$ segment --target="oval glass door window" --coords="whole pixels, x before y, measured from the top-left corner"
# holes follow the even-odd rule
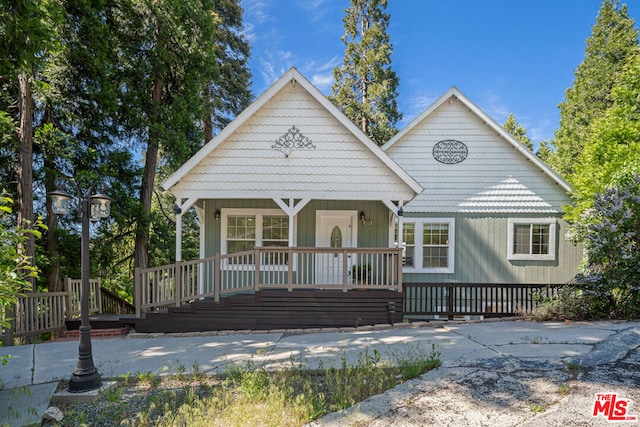
[[[342,248],[342,243],[343,245],[342,238],[342,234],[340,229],[338,226],[334,226],[331,233],[330,243],[332,248]],[[338,256],[337,252],[336,254],[335,252],[334,256]]]

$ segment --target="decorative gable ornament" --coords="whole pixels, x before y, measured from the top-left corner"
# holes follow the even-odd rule
[[[434,158],[439,162],[446,164],[455,164],[460,163],[465,160],[468,154],[468,147],[463,143],[456,140],[442,140],[435,144],[432,151]]]
[[[315,149],[316,147],[308,137],[304,136],[296,126],[292,126],[286,133],[276,140],[276,142],[270,147],[283,153],[287,159],[289,157],[294,149]]]

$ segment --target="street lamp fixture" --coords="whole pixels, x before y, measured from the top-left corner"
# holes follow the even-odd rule
[[[90,291],[89,280],[90,271],[89,260],[89,221],[95,222],[100,219],[109,217],[111,198],[101,193],[93,193],[97,186],[104,185],[100,182],[93,183],[84,194],[74,179],[66,179],[76,186],[78,202],[78,217],[82,217],[81,254],[81,318],[78,361],[77,367],[70,378],[68,391],[73,393],[91,391],[101,387],[101,378],[94,364],[92,355],[91,332],[89,317],[89,295]],[[71,201],[74,197],[57,187],[56,190],[49,193],[52,201],[52,212],[57,215],[66,215],[70,213]],[[60,180],[56,179],[56,188]]]

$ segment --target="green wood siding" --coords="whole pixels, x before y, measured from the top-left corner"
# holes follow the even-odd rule
[[[362,225],[359,221],[356,225],[358,229],[358,247],[388,247],[389,237],[389,210],[381,203],[377,201],[351,201],[319,200],[308,203],[297,216],[297,247],[315,247],[316,210],[354,210],[365,213],[367,220],[367,225]],[[259,209],[280,209],[273,200],[239,200],[229,199],[227,200],[205,200],[203,204],[205,208],[205,256],[212,256],[220,251],[221,221],[215,221],[215,210],[228,208]]]
[[[489,216],[478,214],[445,214],[439,213],[435,215],[426,215],[412,214],[411,217],[422,218],[435,217],[442,218],[446,217],[455,219],[455,272],[450,274],[404,273],[404,282],[422,283],[514,283],[553,284],[564,283],[574,277],[582,256],[582,248],[574,246],[564,238],[567,231],[567,223],[561,219],[557,218],[556,241],[556,259],[552,261],[511,261],[507,259],[508,225],[508,218],[530,218],[536,215],[527,214],[505,214]]]
[[[563,238],[567,231],[567,223],[561,219],[557,218],[556,241],[557,251],[555,261],[511,261],[507,259],[508,219],[521,217],[528,218],[536,216],[529,214],[496,214],[492,215],[474,214],[415,214],[407,215],[406,218],[455,218],[455,269],[453,273],[404,273],[404,281],[410,283],[512,283],[555,284],[564,283],[574,277],[582,255],[582,248],[574,246]],[[389,235],[390,229],[389,211],[382,203],[375,201],[356,202],[352,201],[314,200],[304,207],[297,217],[297,245],[301,247],[315,247],[316,210],[351,210],[364,211],[367,219],[367,224],[358,223],[358,247],[388,247],[391,239]],[[220,229],[221,221],[216,221],[214,216],[217,209],[232,208],[259,209],[275,209],[279,207],[271,200],[230,200],[207,200],[203,203],[206,218],[205,233],[205,256],[211,256],[220,251]]]

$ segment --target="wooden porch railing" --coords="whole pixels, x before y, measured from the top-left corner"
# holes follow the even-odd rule
[[[27,293],[19,296],[12,312],[8,315],[0,311],[0,320],[4,320],[5,316],[12,318],[13,329],[8,336],[18,338],[42,334],[48,332],[62,331],[65,327],[65,321],[80,316],[81,312],[80,305],[81,280],[65,278],[65,292]],[[100,313],[115,314],[134,314],[134,307],[111,292],[101,287],[101,282],[99,278],[90,280],[90,287],[91,291],[89,297],[90,314]],[[0,336],[7,338],[3,335],[8,332],[2,329]],[[4,345],[11,345],[11,342]]]
[[[344,291],[351,289],[393,289],[402,292],[402,248],[315,248],[293,247],[261,247],[254,250],[225,255],[218,254],[209,258],[183,262],[160,267],[135,270],[135,304],[137,317],[141,317],[142,312],[169,306],[180,306],[185,302],[200,298],[210,297],[218,301],[223,295],[247,291],[257,291],[263,289],[340,289]]]
[[[458,316],[466,316],[481,315],[485,317],[499,317],[525,315],[532,312],[542,299],[551,297],[556,295],[558,286],[526,284],[457,284],[405,283],[405,294],[404,315],[412,317],[433,316],[443,317],[451,320]]]
[[[63,330],[65,325],[68,301],[68,292],[48,292],[46,293],[29,293],[19,297],[15,306],[14,317],[14,329],[13,336],[18,337],[24,337],[49,332]]]

